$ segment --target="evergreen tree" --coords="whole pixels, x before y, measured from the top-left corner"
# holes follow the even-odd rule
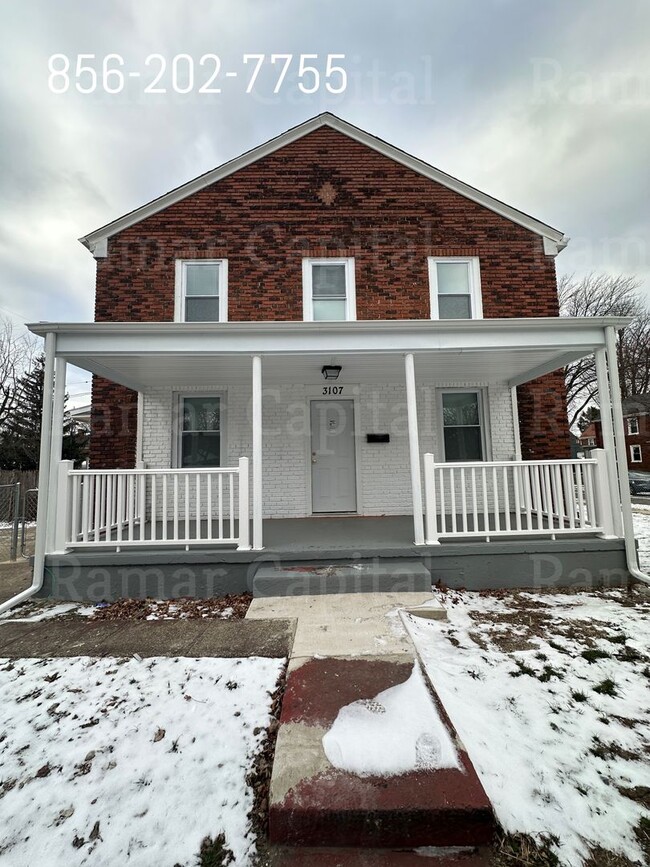
[[[0,433],[0,469],[23,470],[38,470],[40,448],[42,404],[44,385],[44,355],[36,359],[32,368],[20,378],[11,407],[4,420]],[[64,459],[73,460],[77,466],[86,458],[88,436],[84,430],[79,428],[66,411],[64,417],[62,455]]]

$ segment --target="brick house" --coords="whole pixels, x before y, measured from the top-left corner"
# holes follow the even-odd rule
[[[140,578],[139,590],[167,595],[180,567],[191,570],[193,593],[208,593],[204,565],[221,575],[211,592],[251,587],[265,593],[264,575],[291,562],[367,566],[371,558],[385,557],[407,582],[439,580],[469,586],[569,581],[572,567],[591,558],[595,579],[603,570],[627,575],[614,444],[617,424],[607,428],[607,447],[588,461],[570,461],[562,366],[594,352],[602,370],[607,370],[613,334],[627,319],[559,319],[554,259],[568,241],[560,231],[465,184],[326,112],[81,238],[97,260],[95,323],[31,325],[44,338],[54,396],[43,412],[57,420],[66,360],[94,373],[90,469],[77,472],[61,463],[57,432],[43,445],[49,468],[49,520],[37,553],[62,588],[74,555],[78,580],[70,594],[85,594],[98,569],[105,571],[104,598],[135,590],[125,578],[117,591],[117,572],[147,562],[159,577]],[[550,578],[539,564],[550,544],[556,558]]]
[[[622,401],[622,407],[624,420],[628,462],[629,469],[633,471],[650,471],[650,394],[630,396]]]
[[[622,399],[622,411],[624,426],[626,451],[629,471],[637,471],[650,472],[650,394],[644,394]],[[586,449],[603,447],[603,437],[601,422],[597,420],[581,434],[580,441],[581,447]]]

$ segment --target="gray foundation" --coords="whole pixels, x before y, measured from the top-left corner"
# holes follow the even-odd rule
[[[121,551],[94,549],[47,556],[44,587],[40,595],[68,600],[109,601],[126,596],[166,598],[185,596],[204,598],[248,591],[261,596],[353,592],[421,592],[437,582],[451,588],[475,590],[522,587],[527,588],[594,588],[626,585],[631,578],[627,571],[623,539],[607,540],[595,537],[565,537],[557,539],[519,538],[515,541],[469,541],[428,546],[412,545],[412,522],[408,516],[377,518],[330,518],[265,521],[265,550],[253,552],[207,548],[186,550],[155,548]]]

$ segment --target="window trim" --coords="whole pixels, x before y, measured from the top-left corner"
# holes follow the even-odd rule
[[[437,267],[438,263],[459,264],[463,263],[468,265],[470,307],[471,313],[470,319],[483,319],[482,298],[479,257],[440,257],[428,256],[429,289],[430,293],[430,319],[435,320],[440,320],[438,299],[439,295]]]
[[[219,280],[219,322],[228,322],[228,259],[175,259],[175,301],[174,322],[185,322],[186,298],[185,290],[186,284],[187,265],[220,265]],[[210,322],[214,320],[195,320]],[[207,297],[205,296],[189,296],[193,297]]]
[[[633,417],[628,417],[627,422],[627,431],[628,435],[634,436],[639,435],[639,420],[637,415]],[[633,422],[636,427],[633,431],[632,427]]]
[[[218,398],[220,402],[220,460],[219,467],[227,467],[226,460],[228,454],[227,443],[227,391],[218,389],[207,391],[179,391],[173,393],[172,457],[171,467],[175,469],[193,469],[182,467],[182,434],[183,402],[184,398]]]
[[[303,308],[303,321],[356,321],[356,297],[355,274],[355,257],[305,257],[302,262]],[[314,320],[312,288],[312,265],[327,265],[330,264],[345,264],[346,296],[346,320]]]
[[[631,444],[630,447],[630,463],[642,463],[643,459],[642,454],[642,449],[640,444]],[[634,458],[635,450],[638,450],[638,458]]]
[[[482,463],[492,461],[491,450],[491,437],[490,432],[488,391],[485,387],[479,386],[454,387],[449,386],[436,389],[436,404],[438,419],[438,440],[443,463]],[[443,394],[450,394],[466,393],[478,394],[479,412],[479,424],[481,432],[481,441],[483,457],[480,461],[463,461],[457,462],[447,461],[445,450],[443,403]]]

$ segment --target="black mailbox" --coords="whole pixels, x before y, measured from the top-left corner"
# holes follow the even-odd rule
[[[390,442],[390,435],[387,433],[370,433],[366,435],[367,443],[386,443]]]

